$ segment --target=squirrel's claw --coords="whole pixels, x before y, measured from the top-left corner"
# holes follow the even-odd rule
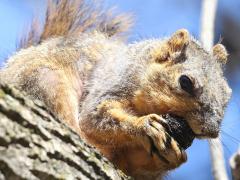
[[[143,123],[144,127],[142,128],[145,130],[146,136],[147,138],[144,138],[144,140],[143,145],[152,157],[152,158],[162,162],[166,164],[167,166],[171,166],[173,168],[177,167],[188,159],[185,152],[174,139],[167,132],[166,128],[169,128],[167,124],[164,119],[160,116],[155,114],[151,114],[142,119],[146,122]]]

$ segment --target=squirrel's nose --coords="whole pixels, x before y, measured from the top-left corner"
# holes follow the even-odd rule
[[[204,132],[201,134],[195,134],[196,138],[202,139],[211,138],[217,138],[219,135],[219,131],[216,131],[212,132]]]
[[[217,138],[219,135],[219,130],[211,132],[210,131],[207,135],[208,137],[213,138]]]
[[[200,133],[201,137],[208,138],[217,138],[219,135],[219,130],[220,132],[219,128],[215,127],[210,128],[212,127],[205,127],[202,129],[202,133],[201,135]]]

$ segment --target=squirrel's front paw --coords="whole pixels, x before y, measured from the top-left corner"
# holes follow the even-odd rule
[[[164,118],[156,114],[149,114],[151,115],[144,116],[140,118],[138,122],[138,126],[141,127],[143,135],[142,140],[143,145],[147,151],[152,157],[153,159],[157,159],[161,164],[163,163],[169,168],[173,168],[177,167],[188,159],[185,152],[183,148],[180,147],[176,140],[168,134],[168,132],[169,128],[167,123]]]

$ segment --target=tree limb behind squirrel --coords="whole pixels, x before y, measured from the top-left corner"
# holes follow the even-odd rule
[[[22,41],[22,49],[14,55],[10,57],[5,66],[0,72],[1,81],[5,82],[25,91],[32,97],[42,100],[55,115],[74,129],[89,143],[97,148],[116,165],[128,174],[138,178],[155,178],[163,175],[169,170],[177,167],[187,160],[184,149],[188,147],[183,144],[191,134],[198,138],[214,138],[218,136],[225,108],[232,92],[223,76],[223,67],[227,60],[227,53],[223,45],[219,44],[215,45],[209,53],[199,43],[190,36],[187,30],[181,29],[168,38],[143,40],[132,44],[125,44],[119,36],[126,30],[129,25],[127,16],[114,16],[109,13],[105,13],[94,8],[82,0],[49,1],[45,25],[42,33],[40,34],[35,24],[29,36]],[[167,117],[171,117],[174,121],[169,121]],[[181,125],[182,121],[186,125]]]

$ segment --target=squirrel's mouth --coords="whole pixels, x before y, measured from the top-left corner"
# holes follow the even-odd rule
[[[168,115],[164,115],[164,117],[166,120],[169,126],[169,128],[168,132],[170,136],[174,138],[183,149],[186,149],[191,146],[191,145],[193,141],[196,136],[192,129],[191,128],[185,120],[181,117],[171,114],[166,114]]]

